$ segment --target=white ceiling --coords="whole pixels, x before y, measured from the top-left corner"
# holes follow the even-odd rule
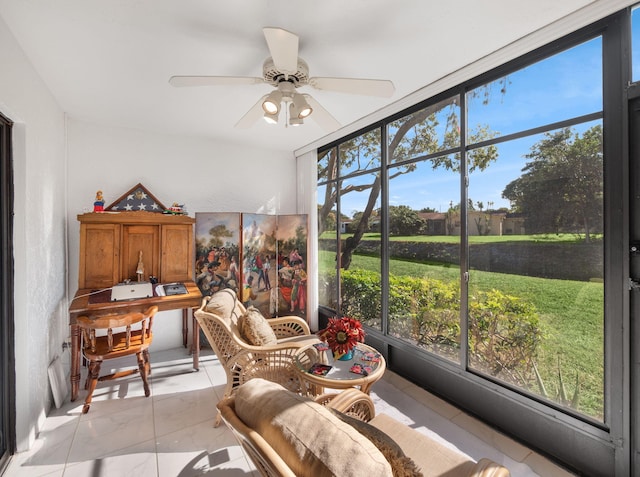
[[[267,85],[176,88],[167,84],[171,75],[211,75],[262,76],[262,62],[270,55],[261,29],[266,26],[280,27],[300,35],[299,55],[308,62],[311,76],[375,78],[392,80],[397,90],[390,99],[373,98],[304,88],[344,126],[366,116],[586,5],[606,5],[608,9],[624,0],[459,0],[228,0],[0,0],[0,14],[65,112],[79,120],[157,132],[201,136],[291,152],[328,134],[311,120],[297,128],[268,125],[261,120],[248,130],[232,127],[258,99],[272,89]]]

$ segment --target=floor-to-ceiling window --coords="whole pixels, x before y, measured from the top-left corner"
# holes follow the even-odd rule
[[[625,326],[629,311],[624,309],[625,263],[619,251],[627,239],[618,218],[625,209],[625,115],[624,92],[631,12],[623,12],[448,91],[318,150],[318,192],[320,304],[341,314],[359,317],[368,327],[370,339],[385,352],[391,368],[444,396],[579,471],[591,475],[622,475],[631,468],[629,433],[629,379],[627,345],[630,335]]]
[[[15,417],[14,396],[15,388],[14,381],[13,324],[13,285],[12,223],[13,205],[13,182],[11,148],[11,123],[0,114],[0,288],[0,474],[6,465],[10,456],[15,449]]]
[[[381,169],[381,137],[379,128],[375,128],[348,139],[335,148],[329,149],[323,154],[319,162],[319,176],[325,179],[325,183],[319,190],[320,203],[319,238],[319,262],[321,279],[320,294],[320,305],[333,309],[340,309],[343,315],[358,316],[366,325],[381,330],[381,290],[380,285],[381,267],[380,211]],[[338,275],[335,272],[337,267],[346,271]]]
[[[596,37],[492,81],[473,88],[467,94],[467,124],[470,131],[486,128],[492,138],[472,138],[468,133],[467,148],[469,152],[467,205],[469,274],[467,298],[469,369],[543,399],[549,403],[604,422],[604,346],[603,179],[602,122],[602,39]],[[493,146],[493,152],[479,168],[471,154]]]

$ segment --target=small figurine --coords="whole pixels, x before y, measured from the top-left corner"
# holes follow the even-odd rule
[[[164,214],[181,215],[187,215],[187,213],[184,207],[184,204],[179,204],[176,202],[174,202],[171,207],[163,211]]]
[[[143,281],[144,273],[144,265],[142,259],[143,254],[142,250],[140,251],[139,252],[139,260],[138,262],[136,271],[138,282],[142,282]]]
[[[104,203],[103,194],[101,190],[96,191],[96,195],[94,203],[94,207],[93,211],[96,212],[103,212],[104,210]]]

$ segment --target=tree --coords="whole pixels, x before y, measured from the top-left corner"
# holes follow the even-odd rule
[[[389,206],[389,235],[402,236],[414,235],[419,233],[420,229],[424,224],[424,220],[419,217],[416,211],[405,205],[399,206]]]
[[[319,222],[319,235],[323,232],[328,224],[327,217],[336,204],[337,197],[353,192],[370,191],[367,203],[357,223],[352,224],[353,235],[345,240],[341,251],[340,266],[345,269],[349,268],[352,255],[368,229],[370,217],[375,208],[381,189],[381,179],[378,166],[381,162],[382,150],[380,129],[373,129],[342,143],[338,147],[327,150],[318,159],[318,177],[330,180],[337,178],[338,169],[355,172],[371,170],[373,179],[370,183],[355,185],[345,181],[328,182],[325,188],[324,203],[320,209]],[[457,96],[448,101],[436,104],[410,114],[389,124],[389,144],[388,149],[389,163],[399,165],[389,171],[389,180],[416,170],[416,163],[401,163],[409,159],[418,158],[459,147],[460,143],[459,113]],[[483,170],[498,157],[495,145],[474,149],[468,153],[469,171]],[[453,171],[460,171],[460,156],[456,152],[428,158],[433,169],[443,168]],[[474,143],[492,136],[486,127],[480,127],[469,136]],[[443,134],[439,132],[440,120],[442,111],[446,111],[446,123]]]
[[[227,238],[232,237],[232,232],[227,229],[226,225],[216,225],[209,230],[209,234],[210,238],[208,246],[211,248],[216,247],[220,247],[224,245],[224,239]]]
[[[510,201],[515,212],[521,212],[526,218],[526,228],[531,233],[554,233],[582,231],[585,235],[585,241],[589,243],[592,231],[602,231],[603,180],[602,133],[601,125],[597,125],[584,132],[582,137],[568,128],[552,133],[547,133],[544,139],[533,145],[529,154],[525,156],[529,160],[522,170],[523,174],[505,187],[502,196]]]
[[[333,210],[329,209],[328,211],[323,214],[322,206],[318,205],[318,218],[322,218],[323,222],[321,227],[320,227],[322,231],[332,230],[335,231],[336,227],[336,213],[335,209]]]
[[[354,224],[358,224],[362,219],[363,212],[358,211],[354,211],[353,216],[350,220],[353,221],[350,223]],[[366,227],[365,232],[370,230],[370,222],[369,220]],[[347,230],[350,232],[353,231],[353,226],[349,226]],[[372,212],[373,215],[376,212]]]

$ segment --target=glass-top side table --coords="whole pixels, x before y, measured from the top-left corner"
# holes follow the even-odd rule
[[[323,393],[325,388],[330,389],[343,389],[354,387],[368,394],[372,385],[382,377],[386,368],[386,363],[383,356],[375,349],[362,343],[358,343],[350,360],[335,360],[331,350],[322,351],[317,349],[314,345],[305,346],[298,351],[294,359],[295,366],[303,385],[303,390],[307,395],[317,396]],[[325,375],[324,365],[330,367]]]

